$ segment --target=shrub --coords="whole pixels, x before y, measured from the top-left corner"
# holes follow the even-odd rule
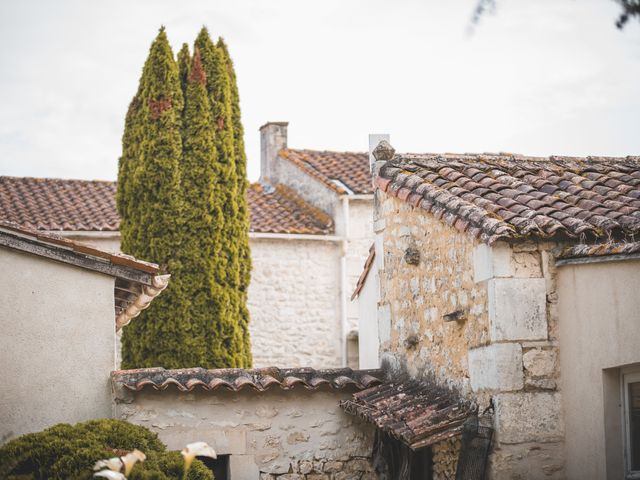
[[[120,420],[104,419],[79,423],[75,425],[59,424],[40,432],[23,435],[0,447],[0,478],[12,480],[69,479],[91,479],[93,472],[92,467],[96,461],[103,459],[121,455],[135,448],[144,452],[148,457],[145,463],[136,465],[129,478],[149,480],[182,479],[182,458],[178,452],[166,452],[166,447],[158,438],[156,434],[143,427],[134,425]],[[188,480],[213,480],[212,473],[200,462],[194,461],[188,475]]]

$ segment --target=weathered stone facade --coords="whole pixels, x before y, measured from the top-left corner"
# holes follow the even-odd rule
[[[563,446],[564,428],[559,387],[558,343],[557,338],[558,322],[555,265],[551,251],[556,245],[549,242],[498,243],[488,246],[438,220],[432,215],[378,191],[375,210],[376,252],[382,259],[380,270],[381,294],[378,311],[382,355],[394,357],[412,376],[432,378],[438,383],[456,389],[463,395],[478,402],[481,410],[493,403],[495,432],[493,453],[490,458],[490,478],[564,478]],[[434,471],[440,467],[434,461]]]
[[[255,368],[277,365],[297,367],[309,366],[329,368],[341,365],[340,323],[340,297],[339,258],[341,246],[340,242],[306,240],[253,239],[251,245],[253,267],[248,304],[251,316],[250,328],[254,363]]]
[[[470,393],[467,355],[470,349],[489,343],[487,285],[473,282],[473,252],[478,243],[469,237],[459,234],[433,217],[415,210],[412,206],[378,191],[376,195],[376,215],[374,226],[376,233],[376,256],[382,269],[379,273],[381,294],[379,305],[379,320],[381,353],[389,352],[400,355],[411,376],[433,378],[437,383],[455,388],[464,393]],[[461,320],[445,321],[445,316],[463,311]],[[411,258],[406,258],[418,253],[417,265]]]
[[[121,389],[116,391],[114,407],[115,416],[149,428],[157,433],[170,449],[181,449],[187,443],[194,441],[207,441],[219,455],[229,455],[230,477],[246,480],[271,479],[292,480],[343,480],[350,479],[367,480],[377,478],[372,471],[371,460],[373,444],[373,427],[343,412],[338,405],[339,401],[349,397],[353,391],[350,387],[340,391],[323,388],[316,391],[309,391],[301,387],[286,391],[274,387],[264,392],[259,392],[246,388],[238,392],[216,390],[212,392],[198,391],[183,393],[171,388],[163,391],[145,390],[133,393]]]

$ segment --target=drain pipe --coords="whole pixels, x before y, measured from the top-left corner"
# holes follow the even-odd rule
[[[346,367],[348,362],[347,351],[348,317],[347,316],[348,301],[347,284],[347,258],[349,231],[349,195],[342,195],[343,230],[340,261],[341,291],[341,336],[342,358],[342,366]]]

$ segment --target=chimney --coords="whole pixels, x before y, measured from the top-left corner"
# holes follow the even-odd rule
[[[277,159],[279,151],[287,148],[287,132],[288,122],[268,122],[260,127],[261,159],[261,170],[260,183],[267,184],[277,181]]]
[[[390,142],[390,134],[369,134],[369,160],[370,170],[373,171],[373,166],[376,161],[375,157],[373,156],[373,152],[380,142],[383,141]]]

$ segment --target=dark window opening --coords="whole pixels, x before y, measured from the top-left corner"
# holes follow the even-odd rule
[[[216,460],[208,457],[196,457],[201,461],[212,471],[214,476],[215,480],[230,480],[229,463],[229,455],[218,455]]]

